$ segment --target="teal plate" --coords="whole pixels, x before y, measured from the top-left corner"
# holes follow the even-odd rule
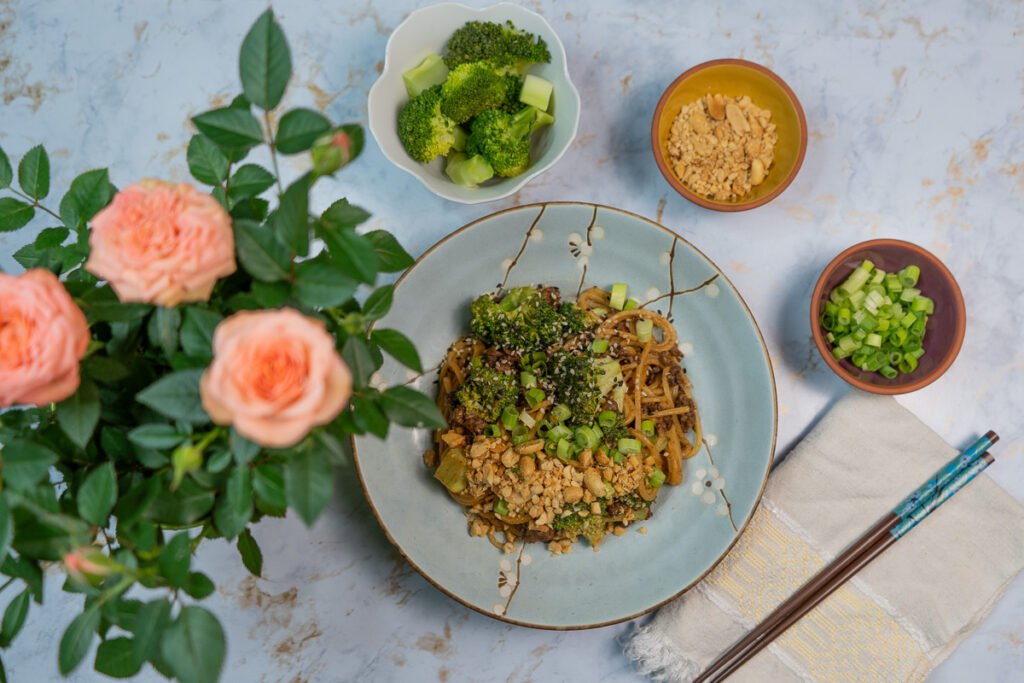
[[[429,249],[399,282],[391,311],[377,325],[400,330],[416,342],[426,367],[437,367],[450,344],[468,331],[469,301],[504,282],[509,286],[544,284],[559,286],[565,296],[573,296],[579,287],[627,282],[632,296],[667,315],[671,311],[704,427],[704,448],[685,464],[683,485],[662,488],[644,535],[631,528],[623,537],[608,536],[597,553],[583,542],[566,555],[553,557],[542,543],[519,545],[512,554],[501,553],[485,539],[470,537],[462,507],[453,501],[422,463],[421,453],[431,445],[428,430],[393,429],[385,441],[360,436],[355,444],[357,470],[371,507],[392,543],[417,571],[440,590],[466,606],[509,623],[549,629],[593,628],[637,617],[690,589],[726,555],[751,517],[763,491],[774,452],[777,422],[775,385],[768,353],[754,318],[733,285],[705,255],[671,231],[642,217],[609,207],[580,203],[546,203],[513,208],[487,216],[458,230]],[[389,359],[376,379],[389,385],[407,382],[431,394],[436,371],[415,379]]]

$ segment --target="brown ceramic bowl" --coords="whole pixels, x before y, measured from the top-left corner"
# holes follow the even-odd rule
[[[814,342],[825,361],[840,377],[855,387],[871,393],[893,395],[915,391],[933,382],[951,366],[959,352],[965,335],[966,313],[962,293],[953,275],[936,256],[919,246],[905,241],[892,239],[877,239],[855,245],[842,252],[828,264],[817,281],[811,300],[810,321]],[[925,353],[920,359],[918,369],[888,380],[879,373],[861,370],[847,359],[835,360],[819,319],[831,291],[846,279],[865,258],[886,272],[896,271],[910,264],[918,265],[921,272],[917,287],[935,302],[935,313],[929,317],[923,342]]]
[[[657,165],[669,184],[681,195],[697,205],[714,210],[731,212],[751,209],[767,203],[782,193],[796,176],[803,162],[807,144],[807,126],[803,110],[796,96],[786,83],[769,69],[752,62],[736,59],[718,59],[695,66],[676,78],[663,94],[654,113],[651,131],[652,148]],[[669,162],[668,141],[672,124],[682,107],[705,95],[716,93],[736,97],[747,94],[757,106],[771,110],[778,137],[774,153],[774,162],[763,182],[752,189],[751,193],[736,201],[717,201],[692,192],[676,175]]]

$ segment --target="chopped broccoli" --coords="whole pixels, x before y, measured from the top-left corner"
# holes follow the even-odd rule
[[[476,62],[459,65],[451,71],[442,86],[441,112],[457,123],[463,123],[488,110],[503,106],[508,99],[510,87],[507,76],[487,62]]]
[[[571,410],[570,422],[579,425],[587,425],[592,424],[600,406],[601,392],[597,384],[597,370],[590,355],[577,355],[567,351],[559,351],[552,356],[549,362],[548,378],[552,384],[557,402],[567,406]]]
[[[483,342],[493,346],[513,348],[521,352],[536,351],[561,341],[568,334],[579,333],[580,319],[573,315],[568,315],[565,306],[554,308],[538,290],[529,287],[513,288],[503,297],[499,299],[490,294],[481,295],[471,305],[471,328],[474,335]]]
[[[471,154],[481,154],[489,161],[497,176],[512,177],[520,174],[528,168],[530,161],[530,139],[531,127],[536,117],[536,110],[530,107],[525,107],[514,114],[498,109],[483,112],[472,123],[470,135],[466,144],[467,152]]]
[[[631,433],[625,424],[623,415],[617,412],[614,419],[608,427],[602,424],[601,428],[603,433],[602,440],[605,445],[610,449],[616,448],[620,438],[627,438],[631,436]]]
[[[560,517],[552,521],[551,525],[553,529],[564,534],[568,538],[574,542],[580,534],[589,540],[592,546],[598,546],[605,534],[606,518],[598,513],[582,518],[575,512],[565,517]]]
[[[451,70],[460,65],[485,60],[500,61],[521,70],[535,63],[550,63],[551,55],[546,43],[543,39],[516,28],[511,21],[501,24],[490,22],[470,21],[454,32],[448,42],[444,59]]]
[[[515,407],[519,392],[518,382],[515,377],[482,365],[472,370],[469,376],[456,392],[457,399],[471,413],[490,423],[496,422],[505,408],[509,406]]]
[[[426,163],[441,155],[447,155],[455,141],[454,131],[455,122],[441,112],[441,85],[429,88],[407,102],[399,114],[398,131],[400,140],[411,157],[422,163]]]

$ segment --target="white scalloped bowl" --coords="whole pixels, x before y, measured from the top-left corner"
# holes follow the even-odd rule
[[[580,115],[580,96],[569,75],[564,47],[554,30],[543,17],[518,5],[502,3],[479,10],[456,3],[443,3],[414,11],[394,30],[387,43],[383,71],[369,92],[368,107],[369,128],[382,152],[394,165],[416,177],[435,194],[455,202],[470,204],[492,201],[509,196],[556,163],[568,149],[576,134]],[[454,31],[471,20],[501,22],[512,21],[516,27],[541,37],[546,41],[552,56],[551,63],[532,66],[529,72],[553,83],[552,107],[555,123],[540,132],[535,138],[531,152],[531,166],[526,172],[513,178],[495,179],[474,188],[458,186],[444,174],[444,159],[437,159],[426,165],[412,159],[403,148],[397,133],[397,116],[408,98],[401,73],[419,64],[428,54],[441,54],[447,41]]]

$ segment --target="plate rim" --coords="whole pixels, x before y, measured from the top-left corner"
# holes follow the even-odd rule
[[[577,206],[623,214],[658,228],[687,245],[707,261],[725,280],[736,294],[755,330],[766,360],[772,395],[772,437],[768,460],[759,490],[749,513],[743,521],[734,537],[719,556],[702,573],[672,595],[635,613],[596,623],[564,625],[542,624],[511,618],[488,611],[461,598],[440,584],[414,562],[392,535],[378,512],[365,482],[360,464],[355,434],[351,439],[352,457],[361,488],[370,510],[387,539],[400,555],[421,577],[447,597],[478,613],[504,623],[536,629],[554,631],[575,631],[599,628],[637,619],[656,610],[691,590],[722,562],[745,532],[762,501],[775,456],[778,433],[778,395],[773,363],[762,332],[752,312],[740,292],[720,267],[702,251],[676,232],[654,220],[628,210],[599,203],[582,201],[546,201],[513,206],[493,212],[469,222],[441,238],[421,254],[401,275],[394,283],[395,291],[413,270],[436,250],[452,239],[482,222],[506,213],[550,206]]]

